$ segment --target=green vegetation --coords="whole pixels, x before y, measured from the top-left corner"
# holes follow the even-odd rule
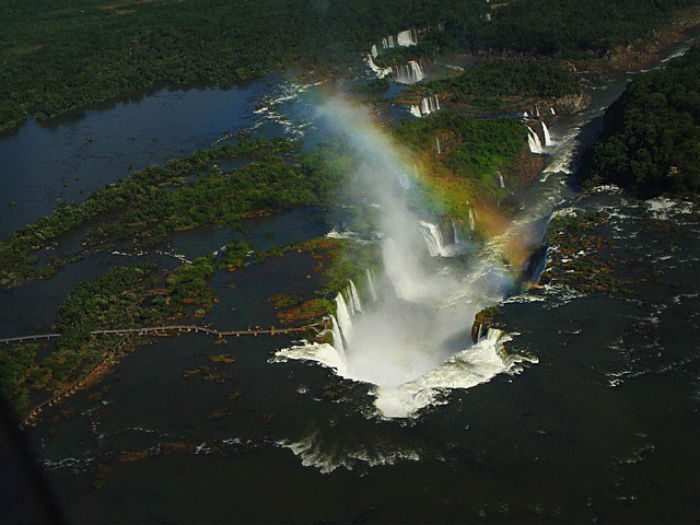
[[[28,410],[30,403],[29,392],[25,385],[28,379],[29,373],[34,366],[35,361],[39,345],[35,344],[18,344],[0,348],[0,393],[8,403],[11,406],[19,413]]]
[[[270,70],[298,66],[340,71],[357,59],[357,51],[366,51],[383,36],[411,27],[426,27],[443,21],[445,32],[431,31],[422,45],[426,53],[457,51],[502,51],[571,57],[602,56],[617,44],[630,42],[649,30],[665,23],[678,8],[694,4],[696,0],[646,0],[638,3],[625,0],[569,0],[553,3],[546,0],[513,0],[488,6],[481,0],[387,0],[380,2],[369,0],[312,1],[306,0],[201,0],[196,2],[173,0],[57,0],[49,3],[36,0],[4,0],[0,38],[0,131],[14,128],[30,113],[41,121],[116,96],[162,86],[225,86],[240,80],[259,76]],[[489,24],[482,19],[488,10],[493,18]]]
[[[246,257],[252,246],[246,242],[234,240],[227,244],[218,260],[218,269],[232,271],[243,266],[244,266]]]
[[[382,79],[373,79],[353,87],[352,92],[370,96],[382,96],[389,88],[391,83],[389,79],[386,78]]]
[[[606,111],[603,132],[599,140],[590,150],[582,171],[587,184],[613,183],[632,191],[642,198],[653,197],[665,193],[680,195],[697,194],[700,189],[700,48],[696,45],[683,57],[672,62],[664,69],[644,73],[631,82],[621,97]]]
[[[466,50],[476,54],[480,52],[553,56],[582,59],[605,56],[617,45],[629,43],[638,39],[655,28],[667,23],[678,9],[697,4],[697,0],[643,0],[632,2],[625,0],[563,0],[556,2],[545,0],[513,0],[506,2],[493,2],[489,11],[493,20],[486,24],[478,17],[448,18],[445,32],[432,35],[432,41],[443,50]],[[485,12],[478,8],[475,12]]]
[[[507,193],[499,187],[498,172],[515,174],[510,180],[517,181],[518,160],[525,151],[527,131],[523,124],[509,120],[474,120],[464,116],[442,113],[428,118],[405,120],[395,129],[397,138],[418,154],[418,159],[422,164],[422,177],[431,196],[432,207],[439,213],[446,213],[456,218],[467,218],[470,200],[496,200],[506,197]],[[436,152],[436,138],[440,143],[441,155]]]
[[[320,202],[334,187],[330,172],[315,169],[313,154],[303,159],[296,153],[300,143],[278,139],[264,140],[243,137],[238,143],[198,151],[186,158],[170,160],[164,167],[149,166],[126,179],[94,192],[81,204],[64,202],[50,215],[22,228],[0,243],[0,285],[7,287],[17,286],[28,279],[43,279],[51,277],[68,260],[45,254],[42,250],[60,245],[61,235],[91,221],[83,244],[90,247],[112,247],[118,242],[145,248],[159,245],[173,232],[210,224],[232,224],[261,210],[280,211]],[[249,164],[230,172],[223,172],[213,162],[219,158],[250,158]]]
[[[215,298],[209,283],[214,271],[214,255],[199,258],[168,273],[161,272],[151,265],[144,265],[112,268],[92,281],[79,284],[60,306],[54,328],[62,334],[56,341],[55,349],[38,362],[37,357],[38,344],[15,345],[0,350],[0,389],[18,413],[25,412],[29,407],[30,391],[56,393],[86,373],[104,358],[106,352],[120,340],[121,336],[91,336],[91,331],[101,329],[132,328],[162,324],[166,319],[200,311],[204,314],[214,306]]]
[[[424,95],[435,93],[442,94],[441,98],[446,98],[456,103],[477,105],[500,106],[504,97],[520,101],[531,99],[552,99],[573,94],[580,94],[582,90],[578,77],[570,71],[563,69],[557,62],[497,60],[479,64],[458,75],[425,83],[416,89],[417,93]]]

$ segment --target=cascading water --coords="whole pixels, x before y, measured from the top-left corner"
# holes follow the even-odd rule
[[[332,327],[332,336],[333,346],[336,350],[344,362],[346,359],[344,349],[344,344],[339,324],[335,316],[331,315]]]
[[[411,60],[406,65],[400,66],[394,66],[394,72],[397,82],[405,84],[413,84],[420,81],[424,78],[424,73],[422,67],[419,62]]]
[[[440,110],[440,106],[439,101],[437,95],[430,95],[421,99],[420,105],[411,105],[410,110],[411,114],[418,117],[425,116],[436,112]]]
[[[550,133],[546,124],[543,120],[541,124],[543,132],[544,141],[544,145],[545,147],[552,146],[554,143],[551,139]]]
[[[347,344],[351,343],[353,331],[352,320],[348,307],[342,294],[338,293],[335,300],[336,304],[336,316],[338,323],[339,330]]]
[[[539,137],[535,131],[529,126],[527,126],[528,132],[528,142],[529,148],[531,152],[537,154],[541,154],[545,152],[543,148]]]
[[[319,111],[324,120],[344,138],[344,144],[354,152],[353,185],[377,208],[378,228],[382,233],[379,249],[382,265],[382,277],[376,281],[369,271],[365,290],[359,290],[350,282],[346,291],[336,296],[336,315],[338,331],[333,333],[334,339],[343,343],[342,352],[330,345],[311,343],[281,350],[276,355],[281,359],[311,359],[335,369],[338,374],[351,379],[373,384],[374,405],[383,417],[407,417],[438,399],[439,392],[445,388],[469,388],[511,368],[512,362],[502,358],[496,343],[485,338],[476,345],[471,344],[471,329],[476,313],[484,307],[500,300],[514,284],[497,244],[479,251],[459,265],[450,264],[444,257],[429,257],[429,249],[437,256],[460,244],[458,228],[453,224],[454,243],[447,244],[438,225],[419,219],[414,208],[420,186],[403,189],[396,179],[410,171],[404,164],[409,155],[394,144],[390,138],[375,127],[366,111],[336,99],[323,106]],[[361,291],[373,300],[360,304]],[[470,227],[474,228],[474,212],[469,212]]]
[[[374,275],[372,270],[368,269],[367,268],[366,272],[368,288],[371,295],[373,301],[377,301],[378,297],[375,286],[374,281]]]
[[[405,30],[398,33],[397,38],[397,42],[399,46],[408,47],[408,46],[417,45],[417,31],[414,29],[408,29],[410,30]]]
[[[376,44],[373,44],[371,47],[371,54],[373,58],[377,58],[379,53],[378,54],[378,49]]]
[[[504,189],[505,189],[505,184],[503,176],[501,172],[499,172],[499,183],[501,188]]]
[[[351,279],[349,282],[349,294],[353,307],[353,313],[356,314],[362,311],[361,301],[360,300],[355,283]]]
[[[436,145],[436,149],[437,155],[440,155],[441,153],[441,148],[439,138],[436,138],[435,141]]]
[[[376,64],[371,54],[367,55],[367,59],[366,61],[371,70],[376,74],[377,78],[383,78],[392,73],[392,68],[388,67],[387,68],[383,68],[377,65]]]

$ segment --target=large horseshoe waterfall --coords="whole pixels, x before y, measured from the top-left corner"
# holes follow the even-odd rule
[[[332,319],[332,345],[300,345],[278,352],[282,357],[316,360],[334,368],[339,375],[374,385],[375,405],[382,417],[407,417],[435,401],[441,388],[465,388],[486,381],[511,367],[515,359],[502,355],[498,329],[473,345],[471,330],[476,313],[485,306],[495,303],[513,289],[513,271],[499,255],[505,244],[496,242],[483,246],[464,238],[455,222],[449,223],[449,236],[443,235],[437,219],[426,220],[426,210],[416,205],[420,182],[406,184],[415,171],[410,155],[374,124],[364,109],[336,97],[319,108],[319,114],[351,149],[354,162],[351,183],[366,200],[356,205],[372,206],[379,211],[377,228],[380,240],[381,268],[366,272],[369,277],[359,288],[352,280],[335,299],[337,313]],[[471,211],[464,221],[473,228],[474,215]],[[463,264],[453,264],[458,257]]]

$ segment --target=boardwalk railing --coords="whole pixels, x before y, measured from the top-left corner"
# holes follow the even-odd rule
[[[23,426],[30,425],[36,422],[39,416],[46,407],[53,406],[65,398],[75,393],[116,356],[117,351],[127,342],[130,336],[174,336],[186,333],[201,333],[222,338],[229,337],[268,335],[272,336],[306,332],[310,330],[317,330],[326,328],[326,323],[324,321],[305,326],[281,328],[277,327],[263,328],[258,327],[238,330],[223,331],[196,325],[171,325],[151,327],[122,329],[106,329],[90,331],[92,336],[111,335],[117,335],[124,336],[119,342],[108,350],[103,358],[86,373],[67,387],[33,408],[22,421]],[[53,339],[60,337],[61,333],[48,333],[0,339],[0,344]]]
[[[248,328],[241,330],[219,330],[197,325],[170,325],[150,327],[119,329],[104,329],[94,330],[89,333],[93,336],[107,335],[142,336],[155,335],[159,336],[178,335],[185,333],[201,333],[218,337],[231,337],[267,335],[271,336],[300,333],[326,326],[323,322],[313,324],[299,327],[272,327],[266,328],[260,327]],[[54,339],[60,337],[61,333],[48,333],[44,334],[34,334],[0,339],[0,344],[19,343]]]

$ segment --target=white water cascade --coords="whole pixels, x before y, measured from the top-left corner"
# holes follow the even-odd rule
[[[426,115],[439,111],[440,109],[439,99],[438,99],[437,95],[432,95],[423,98],[421,102],[421,114]]]
[[[475,220],[474,213],[471,207],[469,209],[468,216],[470,228],[471,231],[474,231],[475,227]]]
[[[544,146],[546,147],[554,145],[554,143],[551,139],[550,133],[546,124],[543,120],[541,124],[543,132],[544,142]]]
[[[528,142],[529,148],[531,152],[537,154],[541,154],[545,152],[543,148],[539,137],[535,131],[529,126],[527,126],[528,132]]]
[[[505,184],[503,176],[501,172],[499,172],[499,183],[501,188],[504,189],[505,189]]]
[[[376,44],[374,44],[371,46],[371,50],[370,52],[373,58],[377,58],[379,53],[378,54],[378,49]]]
[[[437,95],[431,95],[422,98],[420,105],[411,105],[410,110],[411,114],[417,117],[425,116],[436,112],[440,110],[440,106],[439,101]]]
[[[424,73],[422,67],[419,62],[411,60],[406,65],[400,66],[394,66],[394,72],[397,82],[405,84],[413,84],[420,81],[424,78]]]
[[[399,46],[407,47],[417,45],[418,42],[417,37],[417,31],[414,29],[410,29],[399,32],[397,36],[397,42]]]
[[[339,329],[346,343],[349,344],[352,340],[353,331],[352,320],[349,310],[342,293],[338,293],[335,300],[336,304],[336,313]]]
[[[368,269],[367,268],[366,272],[368,288],[371,295],[373,301],[377,301],[378,297],[374,281],[374,274],[372,270]]]
[[[344,344],[339,324],[335,316],[331,315],[332,327],[332,336],[333,346],[337,351],[343,361],[346,359],[344,348]]]
[[[436,137],[435,141],[436,145],[436,149],[437,155],[439,155],[443,152],[441,152],[441,148],[439,138]]]
[[[354,157],[352,181],[362,195],[377,206],[377,229],[382,233],[379,249],[383,274],[378,280],[368,271],[366,284],[359,291],[353,283],[335,297],[337,330],[333,330],[334,344],[304,343],[276,352],[275,363],[295,359],[312,360],[330,368],[345,378],[371,384],[377,416],[386,418],[411,417],[425,406],[444,402],[441,392],[453,388],[468,388],[487,381],[496,375],[510,370],[513,360],[504,358],[502,349],[486,336],[474,346],[471,341],[471,329],[476,312],[501,300],[511,285],[510,273],[497,246],[474,251],[465,264],[450,264],[441,257],[430,257],[428,251],[440,256],[462,244],[456,223],[452,224],[453,242],[446,241],[446,236],[437,225],[421,220],[415,213],[416,202],[413,188],[402,190],[397,180],[401,173],[408,173],[412,169],[405,165],[408,155],[374,124],[368,112],[341,99],[333,99],[318,110],[326,123],[341,135]],[[474,211],[469,211],[470,226],[474,228]]]
[[[348,289],[350,298],[352,305],[352,309],[354,316],[358,313],[362,312],[362,307],[358,291],[354,282],[350,280]]]
[[[453,243],[446,243],[440,227],[436,224],[421,220],[419,222],[422,234],[431,257],[451,257],[463,252],[463,247],[459,239],[458,230],[453,220],[452,226],[454,237]]]
[[[383,78],[392,73],[393,71],[391,67],[383,68],[377,65],[376,64],[371,54],[368,54],[366,62],[372,71],[376,74],[377,78]]]

